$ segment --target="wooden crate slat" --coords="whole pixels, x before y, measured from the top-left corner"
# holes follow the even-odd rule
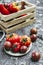
[[[0,26],[7,34],[16,30],[26,26],[32,24],[34,22],[35,22],[36,19],[32,19],[32,20],[27,19],[27,21],[23,23],[16,26],[14,26],[10,28],[6,29],[1,25]]]
[[[33,17],[35,17],[35,13],[29,13],[31,14],[21,17],[22,18],[17,18],[8,22],[6,22],[0,21],[0,24],[4,26],[6,28],[10,27],[11,26],[19,23],[23,21],[24,21],[29,18],[29,19]]]

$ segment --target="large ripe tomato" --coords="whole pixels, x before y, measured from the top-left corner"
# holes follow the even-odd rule
[[[20,42],[21,40],[21,45],[24,45],[28,47],[30,45],[31,41],[30,37],[29,37],[25,35],[23,37],[22,35]]]
[[[19,42],[18,44],[17,42],[13,44],[12,48],[13,52],[17,52],[15,53],[19,52],[21,46]]]
[[[10,4],[8,8],[8,10],[12,13],[19,11],[17,10],[19,9],[12,4]]]
[[[6,40],[12,43],[12,44],[16,42],[20,42],[20,38],[22,37],[16,34],[12,34],[12,35],[6,37]]]
[[[15,35],[13,34],[9,35],[6,36],[6,41],[8,41],[12,43],[14,42]]]
[[[14,39],[15,41],[13,42],[18,42],[19,44],[21,37],[22,36],[16,35]]]

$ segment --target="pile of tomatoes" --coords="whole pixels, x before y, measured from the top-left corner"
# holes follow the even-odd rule
[[[8,35],[6,36],[6,40],[4,44],[4,48],[8,51],[13,51],[11,52],[18,53],[18,52],[21,53],[25,53],[28,49],[29,45],[30,47],[31,41],[30,37],[29,37],[26,35],[21,36],[14,33],[10,35]]]
[[[28,49],[29,45],[30,47],[31,42],[35,42],[37,38],[37,34],[36,36],[37,32],[37,29],[36,28],[32,28],[30,31],[30,37],[29,37],[26,35],[21,36],[16,34],[7,35],[6,40],[4,44],[4,48],[8,51],[11,50],[15,53],[16,52],[17,54],[17,52],[21,53],[25,53]],[[38,61],[39,61],[39,60],[41,56],[39,52],[34,51],[33,53],[32,51],[31,60],[35,62]]]

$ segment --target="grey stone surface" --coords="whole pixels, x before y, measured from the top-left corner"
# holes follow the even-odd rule
[[[26,61],[26,65],[43,65],[43,40],[39,39],[37,39],[37,41],[33,43],[32,49],[31,50],[27,55],[20,57],[13,57],[6,54],[5,55],[5,51],[4,53],[2,46],[3,47],[4,40],[3,39],[1,43],[0,41],[0,65],[20,65],[20,62],[25,63]],[[43,37],[43,8],[37,8],[36,13],[37,11],[36,17],[37,19],[35,23],[26,27],[16,31],[14,32],[21,35],[27,34],[25,35],[29,35],[30,29],[34,27],[36,27],[38,29],[38,33],[41,34],[42,34]],[[30,58],[31,58],[31,55],[33,51],[37,51],[40,52],[41,56],[40,60],[37,62],[32,62]],[[31,2],[37,5],[37,7],[43,7],[43,4],[41,3],[39,3],[38,5],[36,1],[38,0],[29,0]]]

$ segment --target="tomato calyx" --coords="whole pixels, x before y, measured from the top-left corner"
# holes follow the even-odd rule
[[[13,35],[12,33],[9,37],[11,37],[9,38],[13,37]]]
[[[27,38],[23,38],[21,42],[25,43],[26,41],[27,43]]]
[[[20,41],[22,46],[24,45],[28,47],[30,45],[31,41],[30,37],[29,37],[25,35],[23,36],[22,36]]]
[[[17,45],[15,44],[12,46],[15,48],[17,48]]]
[[[16,3],[15,5],[18,6],[20,4]]]

